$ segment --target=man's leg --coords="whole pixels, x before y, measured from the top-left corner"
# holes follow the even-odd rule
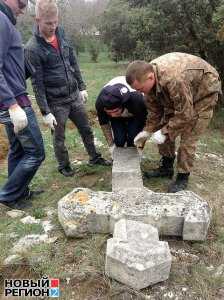
[[[171,141],[167,136],[165,143],[158,145],[159,152],[162,157],[161,158],[159,167],[151,171],[145,172],[144,174],[146,178],[165,177],[172,178],[174,173],[173,164],[174,164],[175,156],[175,142]]]
[[[213,113],[213,107],[211,107],[199,115],[198,119],[188,125],[188,126],[181,136],[180,146],[179,146],[177,158],[177,176],[175,181],[171,183],[168,189],[168,192],[177,192],[186,189],[188,182],[189,176],[193,168],[193,166],[195,155],[197,143],[201,136],[205,131],[212,117]],[[219,97],[215,94],[210,97]]]
[[[8,116],[4,118],[4,122],[9,140],[10,144],[9,165],[9,176],[7,181],[0,191],[0,200],[5,202],[9,202],[17,200],[23,197],[27,194],[29,184],[36,172],[41,163],[45,158],[43,142],[40,130],[32,107],[25,107],[24,110],[26,113],[28,121],[27,127],[20,131],[15,135],[12,124],[9,117],[8,112],[6,113]]]
[[[80,99],[77,99],[72,103],[71,108],[69,115],[69,119],[75,124],[80,134],[84,144],[86,150],[90,158],[90,164],[93,164],[106,165],[108,166],[112,164],[108,161],[102,158],[100,153],[98,153],[95,147],[94,140],[94,138],[92,130],[88,120],[87,114],[84,106]]]
[[[128,118],[127,121],[127,146],[130,147],[134,147],[134,139],[138,133],[142,131],[144,127],[144,122],[142,122],[136,119],[132,118]]]
[[[127,125],[125,120],[120,118],[112,118],[111,121],[111,125],[113,133],[114,139],[114,144],[118,147],[124,147],[124,146],[127,141]]]
[[[58,163],[58,168],[59,172],[63,172],[62,170],[66,169],[66,168],[70,169],[70,163],[69,158],[68,151],[65,145],[65,132],[66,124],[68,117],[70,109],[70,104],[67,104],[63,105],[57,105],[50,107],[52,113],[55,117],[57,122],[57,126],[55,126],[55,130],[53,132],[52,130],[53,139],[53,143],[55,155],[56,158]]]

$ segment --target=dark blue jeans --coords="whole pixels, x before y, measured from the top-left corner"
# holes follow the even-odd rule
[[[8,179],[4,186],[0,190],[0,202],[9,202],[20,199],[25,196],[28,192],[28,186],[30,182],[34,176],[38,168],[45,157],[43,142],[40,130],[33,110],[31,106],[23,108],[26,113],[28,121],[27,127],[15,134],[14,131],[13,125],[10,119],[8,111],[0,111],[0,123],[4,124],[6,129],[7,135],[9,140],[10,148],[8,156]]]
[[[114,141],[115,145],[118,147],[124,147],[126,142],[127,147],[133,147],[134,145],[134,139],[137,134],[143,129],[144,125],[144,120],[142,121],[138,120],[134,118],[111,118],[111,126],[113,131]]]

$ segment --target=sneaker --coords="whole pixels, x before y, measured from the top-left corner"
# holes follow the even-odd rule
[[[93,166],[95,165],[110,166],[112,165],[112,162],[101,157],[98,157],[94,159],[90,159],[89,161],[89,165]]]
[[[65,167],[64,168],[59,170],[59,172],[65,176],[66,177],[70,177],[74,176],[75,172],[75,170],[74,170],[69,166]]]

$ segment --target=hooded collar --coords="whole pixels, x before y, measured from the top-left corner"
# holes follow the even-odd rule
[[[0,11],[6,15],[9,19],[13,25],[16,25],[16,19],[10,7],[1,1],[0,2]]]

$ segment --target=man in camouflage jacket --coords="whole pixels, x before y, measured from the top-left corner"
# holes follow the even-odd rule
[[[143,147],[148,137],[151,136],[152,141],[158,144],[159,152],[162,157],[160,166],[156,169],[145,173],[146,177],[150,178],[155,177],[173,177],[173,165],[175,157],[175,139],[180,135],[180,143],[177,154],[177,176],[174,182],[169,185],[168,192],[176,192],[185,189],[188,183],[188,178],[193,167],[193,163],[196,149],[196,145],[200,137],[207,127],[213,115],[213,109],[218,100],[218,96],[221,92],[221,85],[218,72],[209,64],[199,57],[183,53],[168,53],[148,63],[144,61],[134,61],[127,67],[126,78],[127,82],[135,89],[145,94],[147,105],[150,111],[144,130],[138,134],[135,139],[135,143],[137,147]]]

